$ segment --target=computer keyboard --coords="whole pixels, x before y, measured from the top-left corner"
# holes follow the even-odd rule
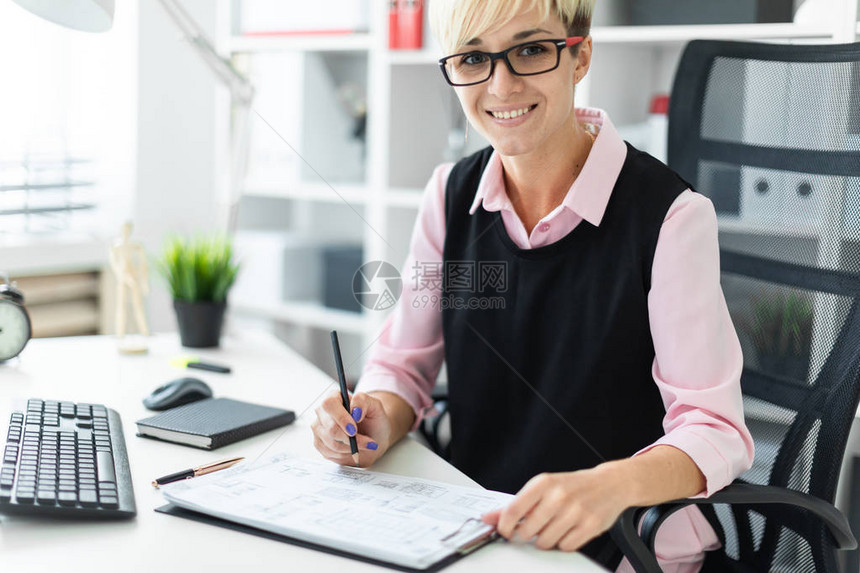
[[[62,517],[127,518],[136,515],[136,510],[125,442],[119,414],[101,405],[29,399],[26,412],[14,412],[11,417],[0,469],[0,514],[32,515],[37,514]]]

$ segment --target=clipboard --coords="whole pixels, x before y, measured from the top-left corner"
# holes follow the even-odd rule
[[[322,552],[400,571],[409,572],[433,573],[439,571],[481,548],[497,540],[499,536],[494,532],[484,537],[467,544],[447,557],[423,569],[415,569],[353,553],[264,530],[179,507],[169,503],[154,510],[157,512],[229,529]]]

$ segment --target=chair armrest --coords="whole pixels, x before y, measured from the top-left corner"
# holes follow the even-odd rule
[[[623,511],[610,530],[611,537],[637,573],[663,573],[654,554],[638,535],[637,528],[639,519],[648,508],[632,507]]]
[[[837,549],[854,549],[858,546],[846,518],[831,504],[812,495],[779,487],[740,483],[734,483],[706,498],[692,498],[673,501],[649,508],[630,508],[623,513],[611,530],[612,537],[638,573],[661,573],[653,552],[658,527],[674,512],[689,505],[712,505],[716,504],[761,505],[777,504],[786,505],[806,510],[820,519],[827,528]],[[637,531],[638,521],[644,515],[641,534]]]

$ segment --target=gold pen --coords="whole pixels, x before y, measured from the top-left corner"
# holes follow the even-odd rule
[[[152,483],[153,487],[158,487],[165,484],[184,479],[188,479],[231,467],[245,458],[243,457],[238,457],[203,465],[196,468],[185,470],[155,479]]]

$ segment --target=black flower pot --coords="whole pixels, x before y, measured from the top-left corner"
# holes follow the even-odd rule
[[[174,299],[173,303],[177,316],[181,342],[184,347],[196,348],[217,347],[219,343],[226,306],[226,301],[217,302],[205,301],[192,302]]]

